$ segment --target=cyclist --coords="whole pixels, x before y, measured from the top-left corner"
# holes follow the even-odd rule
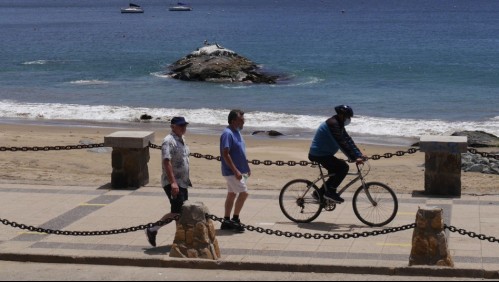
[[[367,157],[363,155],[345,129],[354,115],[352,108],[346,105],[340,105],[335,107],[336,114],[321,124],[317,130],[311,145],[309,153],[309,160],[319,163],[328,170],[328,174],[335,174],[326,181],[326,189],[321,191],[326,199],[341,203],[345,200],[338,195],[337,189],[348,173],[349,167],[346,161],[336,158],[334,155],[340,150],[347,156],[349,160],[354,160],[358,165],[363,164]],[[319,195],[313,194],[314,198],[318,199]]]

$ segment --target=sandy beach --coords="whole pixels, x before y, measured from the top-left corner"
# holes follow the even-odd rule
[[[97,152],[85,149],[81,150],[37,152],[0,152],[0,183],[8,183],[81,186],[109,187],[111,172],[111,149],[100,148]],[[155,144],[161,145],[163,138],[170,132],[169,128],[159,126],[142,128],[135,126],[129,128],[123,127],[85,127],[65,125],[13,124],[0,124],[0,146],[6,147],[61,146],[94,143],[103,143],[105,135],[122,130],[142,130],[155,132]],[[398,193],[410,193],[424,190],[424,153],[420,152],[410,155],[370,161],[372,168],[367,181],[378,181],[386,183]],[[307,157],[310,140],[299,140],[261,136],[251,136],[249,131],[243,131],[247,145],[247,151],[249,160],[296,161],[308,160]],[[296,166],[267,166],[263,165],[251,165],[252,175],[249,181],[250,189],[278,190],[290,180],[298,178],[313,179],[318,175],[318,168]],[[225,182],[220,173],[220,163],[215,160],[200,159],[191,157],[191,177],[194,187],[225,189]],[[499,193],[499,176],[478,173],[462,172],[462,192],[469,194],[488,194]],[[188,131],[186,136],[191,152],[207,155],[219,156],[218,148],[219,136],[211,134],[194,134]],[[150,182],[148,186],[160,186],[161,167],[160,150],[150,148],[151,156],[149,163]],[[375,154],[394,153],[399,150],[406,151],[410,147],[385,146],[358,144],[360,149],[369,156]]]

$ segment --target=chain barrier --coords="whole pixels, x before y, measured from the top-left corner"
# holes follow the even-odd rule
[[[477,149],[473,148],[468,148],[468,152],[473,153],[471,154],[476,154],[480,155],[485,158],[487,158],[499,160],[499,154],[493,154],[485,152],[479,152]]]
[[[241,224],[242,227],[251,232],[264,233],[268,235],[274,235],[280,237],[312,239],[336,239],[334,240],[384,235],[401,231],[409,230],[415,228],[416,224],[414,223],[398,227],[372,231],[368,231],[359,233],[342,233],[328,234],[330,233],[321,234],[317,233],[313,234],[309,233],[288,232],[277,230],[265,229],[248,225]],[[181,217],[178,215],[173,218],[168,220],[131,227],[111,230],[99,231],[67,231],[47,229],[21,224],[0,218],[0,222],[5,225],[20,229],[43,234],[71,236],[100,236],[121,234],[139,231],[156,226],[162,226],[170,223],[174,220],[177,220]],[[206,218],[223,223],[225,219],[214,215],[206,214]]]
[[[31,147],[0,147],[0,152],[4,152],[8,151],[13,152],[18,152],[39,151],[51,151],[72,150],[88,149],[104,147],[104,143],[99,143],[101,144],[78,145],[58,146]]]
[[[279,237],[313,239],[317,240],[322,239],[328,240],[332,239],[337,240],[341,239],[360,238],[383,235],[413,229],[416,227],[416,223],[379,230],[359,232],[349,233],[336,233],[332,234],[328,233],[305,233],[266,229],[250,225],[240,224],[244,229],[253,232],[269,235],[274,235]],[[11,227],[38,233],[52,235],[75,236],[101,236],[122,234],[134,232],[157,226],[163,226],[180,219],[180,214],[170,219],[126,228],[100,231],[67,231],[48,229],[26,225],[0,218],[0,223]],[[444,224],[444,228],[451,232],[469,236],[471,238],[476,238],[483,241],[487,241],[493,243],[499,243],[499,239],[491,236],[487,236],[483,234],[479,234]],[[227,220],[207,213],[205,218],[222,223]]]
[[[295,166],[299,165],[302,166],[316,165],[316,162],[304,161],[283,161],[277,160],[279,161],[263,160],[265,161],[257,160],[248,160],[248,163],[255,165],[262,165],[271,166],[269,165],[284,166],[286,165],[291,166]],[[367,159],[374,160],[379,160],[383,158],[391,158],[395,156],[403,156],[407,154],[413,154],[421,150],[418,148],[411,148],[406,151],[398,151],[395,153],[386,153],[382,155],[373,155]],[[204,158],[208,160],[214,160],[221,161],[221,156],[205,155],[198,153],[191,153],[190,156],[197,158]],[[161,149],[161,146],[154,144],[150,143],[149,147],[155,149]]]
[[[170,223],[174,220],[177,220],[181,217],[178,215],[173,218],[162,221],[158,221],[154,223],[149,223],[144,225],[140,225],[132,227],[118,229],[99,231],[65,231],[48,229],[21,224],[4,219],[0,219],[0,223],[14,228],[18,228],[23,230],[27,230],[31,232],[35,232],[43,234],[57,235],[72,236],[100,236],[122,234],[143,230],[156,226],[162,226]]]
[[[483,234],[478,234],[475,232],[473,232],[467,231],[463,229],[459,229],[453,226],[449,226],[445,224],[444,225],[444,229],[446,229],[450,231],[450,232],[459,233],[459,234],[464,236],[465,235],[469,236],[471,238],[477,238],[480,240],[484,241],[488,241],[492,243],[499,243],[499,239],[496,238],[491,236],[490,237]]]
[[[73,150],[90,149],[104,147],[104,143],[97,144],[79,145],[55,146],[45,146],[41,147],[37,146],[33,147],[0,147],[0,152],[7,152],[5,151],[16,152],[41,151],[50,151]],[[307,161],[279,161],[263,160],[265,161],[257,160],[248,160],[248,163],[255,165],[264,165],[269,166],[271,165],[282,166],[286,165],[291,166],[295,166],[299,165],[302,166],[317,165],[313,162]],[[405,151],[398,151],[394,153],[376,154],[367,158],[370,160],[379,160],[383,158],[389,159],[388,158],[405,156],[407,154],[414,154],[421,150],[418,148],[410,148]],[[468,152],[481,155],[483,157],[499,160],[499,154],[495,154],[484,152],[480,152],[474,148],[468,148]],[[190,156],[197,158],[203,158],[209,160],[214,160],[221,161],[221,156],[205,155],[198,153],[191,153]],[[149,147],[153,149],[161,149],[160,145],[150,143]]]
[[[339,239],[343,239],[358,238],[362,237],[364,238],[372,236],[385,235],[391,233],[413,229],[417,226],[414,222],[413,224],[404,225],[399,227],[389,228],[378,230],[361,232],[349,233],[336,233],[332,234],[326,233],[323,234],[319,233],[306,233],[283,231],[278,230],[266,229],[260,227],[256,227],[249,225],[241,224],[241,227],[251,232],[264,233],[268,235],[274,235],[280,237],[294,238],[315,239],[323,239],[327,240],[332,239],[338,240]],[[206,214],[207,218],[223,223],[226,219],[218,217],[214,215]]]

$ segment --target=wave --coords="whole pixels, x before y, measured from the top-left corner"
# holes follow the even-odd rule
[[[95,80],[78,80],[74,81],[72,81],[68,82],[71,84],[78,85],[100,85],[107,84],[111,83],[109,81]]]
[[[49,61],[47,60],[34,60],[36,61],[31,61],[23,62],[22,65],[44,65],[49,63]]]
[[[166,123],[174,116],[185,116],[190,123],[197,126],[226,126],[229,109],[209,109],[205,108],[197,109],[145,108],[141,107],[111,106],[102,105],[94,106],[90,105],[33,103],[20,103],[4,99],[0,104],[0,118],[47,120],[74,120],[110,122],[116,121],[123,122],[139,122],[142,115],[146,114],[152,117],[152,122]],[[499,136],[499,116],[481,121],[455,121],[385,118],[362,116],[356,116],[347,130],[353,135],[376,136],[385,136],[411,138],[427,135],[447,135],[455,131],[470,130],[481,130]],[[286,132],[303,132],[312,133],[328,117],[315,115],[301,115],[271,112],[247,112],[246,117],[246,127],[264,130],[276,130]]]

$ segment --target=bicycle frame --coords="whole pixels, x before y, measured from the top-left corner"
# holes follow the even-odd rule
[[[356,173],[348,173],[347,175],[353,176],[357,176],[356,177],[338,191],[339,196],[354,184],[360,180],[364,189],[369,200],[374,206],[376,203],[369,193],[366,188],[365,175],[366,177],[367,173],[363,176],[362,171],[363,166],[356,165],[357,171]],[[334,173],[325,175],[323,172],[322,165],[318,164],[320,172],[320,176],[312,182],[315,186],[320,181],[322,180],[324,187],[326,187],[326,179],[335,175]],[[370,166],[369,169],[370,171]]]

